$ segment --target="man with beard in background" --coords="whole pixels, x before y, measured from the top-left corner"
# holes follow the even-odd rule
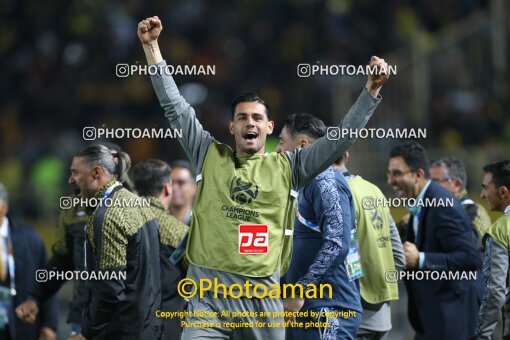
[[[52,256],[44,266],[45,271],[56,271],[60,272],[71,271],[84,271],[84,248],[85,236],[84,229],[89,218],[86,212],[86,206],[78,204],[65,205],[61,199],[61,210],[57,225],[55,243],[52,248]],[[21,304],[17,309],[18,315],[22,320],[27,321],[32,320],[36,318],[39,310],[38,305],[46,301],[56,294],[67,280],[54,277],[51,279],[37,282],[29,295],[29,299]],[[85,302],[86,292],[86,283],[79,279],[73,281],[73,292],[69,304],[69,312],[67,320],[71,327],[71,337],[81,332],[81,328],[82,316]],[[122,152],[120,145],[106,141],[101,141],[96,145],[102,145],[114,152]],[[70,197],[72,202],[80,195],[80,188],[75,188],[75,195]],[[129,185],[126,180],[122,185],[129,190]]]
[[[110,200],[111,204],[98,204],[92,211],[86,227],[85,266],[89,273],[98,275],[108,273],[110,280],[87,280],[88,289],[83,316],[81,333],[70,338],[74,340],[86,338],[103,339],[158,339],[161,334],[161,322],[154,314],[160,306],[161,300],[160,271],[159,256],[158,224],[150,208],[145,206],[143,200],[120,185],[130,167],[130,158],[125,152],[113,152],[102,145],[94,145],[86,148],[75,155],[72,162],[69,183],[80,188],[80,198],[102,202]]]

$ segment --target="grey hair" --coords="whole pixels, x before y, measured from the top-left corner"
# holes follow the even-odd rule
[[[461,189],[465,189],[467,182],[467,175],[465,167],[462,161],[456,158],[452,157],[443,157],[430,163],[430,167],[435,167],[442,166],[446,169],[447,175],[449,179],[459,179],[462,183]]]
[[[131,159],[127,153],[120,151],[113,151],[102,145],[91,145],[76,154],[75,157],[83,157],[92,167],[99,166],[104,169],[107,173],[115,176],[120,182],[124,182],[127,176],[127,172],[131,166]]]

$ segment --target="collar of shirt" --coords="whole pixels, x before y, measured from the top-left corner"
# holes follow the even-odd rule
[[[9,237],[8,236],[8,229],[9,225],[7,217],[4,217],[2,225],[0,227],[0,237],[5,238]]]
[[[340,172],[342,173],[346,180],[349,180],[354,178],[358,176],[357,175],[350,173],[348,169],[344,166],[339,169]]]
[[[454,195],[459,201],[463,201],[463,200],[468,198],[468,194],[467,189],[463,188],[465,189],[463,189]]]
[[[508,205],[504,210],[504,214],[506,215],[510,214],[510,205]]]
[[[192,210],[190,210],[188,214],[185,217],[183,221],[183,223],[189,226],[191,222],[192,214]]]
[[[422,200],[431,182],[431,180],[428,180],[428,181],[424,187],[422,189],[416,198],[416,204],[418,204],[418,201]],[[421,210],[421,205],[415,206],[417,205],[413,206],[407,206],[406,209],[414,216],[418,216]]]
[[[114,188],[122,184],[115,179],[117,178],[112,178],[111,180],[107,182],[104,186],[100,188],[98,192],[94,195],[95,198],[100,199],[105,199],[111,192]]]
[[[161,210],[166,211],[164,204],[157,198],[149,196],[147,197],[152,206],[153,206]]]

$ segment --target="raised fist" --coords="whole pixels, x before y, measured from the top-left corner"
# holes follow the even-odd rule
[[[371,56],[370,66],[371,70],[374,66],[377,68],[377,72],[374,74],[370,74],[368,81],[369,86],[369,90],[375,90],[379,88],[388,80],[389,76],[388,69],[388,65],[384,59],[379,58],[376,56]]]
[[[163,28],[161,21],[157,16],[153,16],[139,22],[138,27],[138,36],[142,44],[150,44],[156,42]]]

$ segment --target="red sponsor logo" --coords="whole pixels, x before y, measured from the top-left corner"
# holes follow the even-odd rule
[[[267,225],[259,224],[240,224],[238,237],[239,251],[240,254],[266,254],[268,251],[269,238],[268,227]]]

